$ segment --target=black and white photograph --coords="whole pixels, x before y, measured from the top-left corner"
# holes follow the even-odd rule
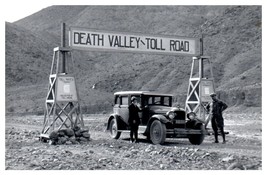
[[[86,170],[81,173],[115,173],[107,170],[135,170],[139,173],[150,174],[155,170],[161,174],[177,174],[181,170],[206,170],[202,174],[211,170],[227,170],[220,173],[253,170],[249,173],[263,173],[263,126],[262,118],[264,109],[262,100],[263,66],[263,1],[244,3],[240,1],[223,4],[208,4],[196,2],[189,4],[164,3],[146,4],[124,4],[107,2],[103,4],[96,4],[85,1],[73,3],[68,1],[64,3],[56,1],[39,2],[29,1],[32,3],[14,1],[3,5],[2,25],[4,29],[1,33],[2,49],[2,86],[4,94],[1,111],[2,115],[2,165],[3,173],[9,173],[13,170],[39,170],[30,172],[42,173],[46,170]]]

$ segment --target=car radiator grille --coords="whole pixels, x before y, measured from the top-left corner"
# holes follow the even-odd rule
[[[185,112],[183,111],[176,111],[175,114],[176,114],[174,119],[173,126],[175,128],[184,128],[185,126],[186,121],[185,118]]]

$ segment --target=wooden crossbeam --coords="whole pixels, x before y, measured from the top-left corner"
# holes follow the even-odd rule
[[[188,99],[189,99],[195,91],[200,82],[201,81],[197,81],[197,82],[194,86],[191,80],[189,83],[189,86],[193,88],[190,93],[189,92]]]
[[[57,104],[57,105],[66,116],[70,121],[72,125],[73,127],[74,125],[74,123],[71,117],[64,109],[60,107],[61,106]]]
[[[51,93],[52,93],[52,98],[54,101],[55,97],[55,93],[53,88],[54,88],[56,81],[56,77],[57,76],[53,77],[51,74],[49,80],[50,86],[46,99],[48,100]],[[54,79],[52,82],[52,76]]]
[[[58,115],[57,113],[57,117],[53,120],[55,121],[51,121],[53,122],[49,125],[51,126],[47,126],[49,127],[45,130],[44,131],[45,134],[54,124],[57,120],[59,118],[63,123],[63,120],[60,116],[62,112],[60,111]],[[55,104],[53,104],[51,108],[50,113],[51,114],[53,110],[57,110],[54,108]],[[68,107],[68,104],[67,104],[62,108],[64,109]],[[66,124],[65,126],[68,128],[68,127]],[[47,122],[45,125],[46,127]],[[48,123],[48,120],[47,121]]]

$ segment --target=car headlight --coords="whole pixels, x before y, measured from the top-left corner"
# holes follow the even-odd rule
[[[191,112],[187,114],[187,118],[191,120],[194,120],[196,117],[196,113],[195,112]]]
[[[175,118],[175,113],[173,111],[169,111],[168,113],[167,111],[167,115],[171,120]]]

